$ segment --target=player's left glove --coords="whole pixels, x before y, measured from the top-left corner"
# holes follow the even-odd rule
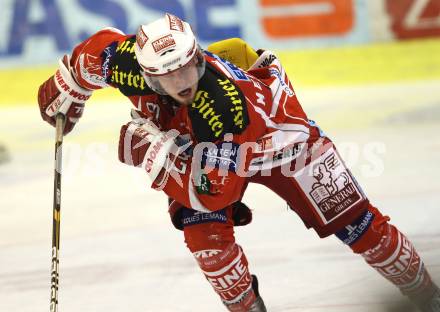
[[[252,221],[252,212],[247,205],[240,201],[239,201],[230,205],[232,209],[232,217],[234,226],[244,226],[248,224]],[[175,200],[171,200],[170,202],[168,211],[172,222],[175,228],[179,230],[183,230],[182,215],[183,209],[187,208]]]

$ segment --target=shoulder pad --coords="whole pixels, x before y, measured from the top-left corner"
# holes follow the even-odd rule
[[[227,133],[238,134],[245,130],[249,122],[245,97],[239,87],[234,83],[232,79],[228,79],[227,77],[208,62],[207,61],[205,73],[199,82],[198,88],[195,98],[188,111],[192,123],[193,133],[199,142],[208,141],[214,142],[220,139],[223,139],[223,135]]]
[[[249,79],[243,70],[231,62],[220,57],[219,56],[208,51],[204,51],[204,52],[208,57],[208,62],[210,62],[214,63],[217,67],[221,68],[220,70],[228,72],[235,81],[249,81]]]
[[[141,95],[145,95],[154,93],[147,85],[140,72],[140,65],[138,64],[134,50],[135,36],[133,36],[119,43],[114,53],[111,64],[111,74],[108,78],[108,83],[116,87],[126,96]]]

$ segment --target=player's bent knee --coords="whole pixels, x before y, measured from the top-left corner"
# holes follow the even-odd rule
[[[335,235],[347,245],[356,253],[362,253],[373,248],[378,245],[382,238],[390,231],[392,226],[388,222],[390,218],[381,214],[379,210],[370,204],[366,212],[364,213],[352,223],[336,233]]]
[[[191,252],[198,252],[204,250],[222,250],[230,244],[235,242],[233,227],[233,222],[229,211],[225,209],[210,213],[206,213],[198,212],[192,209],[184,208],[182,214],[182,221],[184,234],[186,243]]]

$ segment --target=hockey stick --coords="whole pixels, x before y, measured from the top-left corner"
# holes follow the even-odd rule
[[[55,164],[54,181],[53,214],[52,244],[52,253],[51,276],[51,289],[50,312],[57,312],[58,308],[58,295],[59,273],[59,262],[60,232],[60,219],[61,197],[61,180],[62,158],[62,151],[63,133],[65,121],[65,116],[59,113],[56,117],[56,130],[55,153]]]

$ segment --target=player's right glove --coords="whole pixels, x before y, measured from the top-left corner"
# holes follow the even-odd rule
[[[47,80],[39,87],[38,98],[39,107],[42,118],[53,126],[55,126],[55,118],[58,113],[63,113],[66,117],[66,122],[63,133],[64,135],[70,132],[83,114],[84,104],[90,97],[93,91],[80,87],[71,74],[69,57],[66,54],[59,62],[59,68],[54,75]]]
[[[232,218],[235,226],[244,226],[248,224],[252,221],[252,212],[247,205],[240,201],[231,204],[232,208]],[[182,214],[184,206],[175,200],[170,200],[169,207],[168,211],[170,215],[171,220],[175,228],[179,230],[183,230]]]
[[[179,133],[177,130],[173,129],[166,131],[161,131],[154,122],[143,113],[133,109],[131,113],[133,120],[125,125],[121,126],[118,152],[119,160],[123,163],[137,167],[143,167],[151,181],[157,186],[161,186],[165,185],[169,175],[179,155],[191,146],[191,142],[186,142],[182,145],[176,145]]]

